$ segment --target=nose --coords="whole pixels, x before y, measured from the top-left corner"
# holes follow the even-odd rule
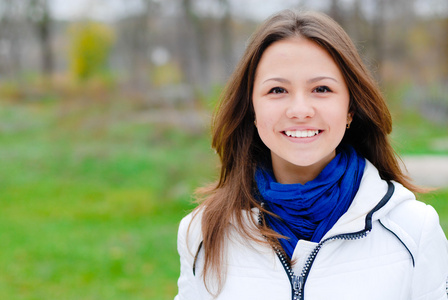
[[[294,97],[289,100],[288,106],[286,110],[286,115],[288,118],[295,119],[305,120],[305,119],[313,117],[315,113],[315,109],[311,101],[313,101],[312,100],[302,95],[295,95]]]

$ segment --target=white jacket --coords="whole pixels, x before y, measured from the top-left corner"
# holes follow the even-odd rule
[[[391,197],[385,196],[388,191],[388,183],[380,178],[377,169],[368,161],[357,195],[348,210],[325,236],[319,244],[301,240],[297,245],[293,255],[295,280],[291,280],[279,258],[269,246],[245,240],[232,227],[227,243],[225,261],[227,276],[222,291],[216,299],[229,300],[249,299],[264,300],[282,300],[297,299],[316,300],[320,299],[345,300],[396,300],[447,299],[446,286],[448,274],[448,250],[446,238],[439,224],[438,215],[432,207],[416,201],[413,194],[401,185],[395,182],[391,186],[394,190]],[[179,290],[175,300],[191,300],[214,299],[204,286],[202,274],[203,250],[200,250],[193,275],[193,267],[194,257],[201,242],[200,216],[195,217],[187,236],[187,230],[192,218],[191,213],[181,221],[178,236],[178,248],[181,264],[181,273],[178,282]],[[303,295],[295,294],[294,285]],[[253,217],[257,217],[258,211],[253,209]],[[306,268],[308,259],[309,271],[302,272]],[[211,279],[211,288],[216,285]],[[384,197],[383,203],[379,204]]]

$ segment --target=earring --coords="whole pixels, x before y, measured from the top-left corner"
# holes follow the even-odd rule
[[[352,117],[351,113],[349,113],[347,119],[346,129],[349,129],[352,121]]]
[[[254,122],[254,126],[257,127],[257,124],[255,119]]]

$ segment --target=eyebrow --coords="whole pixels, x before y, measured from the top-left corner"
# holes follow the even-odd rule
[[[333,81],[337,83],[340,83],[335,78],[327,76],[318,76],[320,77],[316,77],[308,80],[307,83],[313,83],[323,80],[328,79]]]
[[[332,77],[326,76],[320,76],[318,77],[312,78],[308,80],[307,81],[308,84],[311,84],[326,79],[331,80],[337,83],[339,83],[339,81]],[[279,77],[274,77],[276,78],[270,78],[262,82],[265,83],[269,81],[276,81],[282,83],[290,84],[291,82],[287,79]]]
[[[288,79],[278,77],[274,78],[270,78],[262,82],[265,83],[269,81],[276,81],[282,83],[290,84],[291,83]]]

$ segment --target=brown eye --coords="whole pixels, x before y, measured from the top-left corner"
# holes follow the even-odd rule
[[[276,94],[286,93],[286,90],[280,87],[276,87],[272,88],[269,92],[269,93]]]
[[[318,86],[320,87],[316,87],[313,91],[313,92],[320,93],[324,93],[331,92],[331,89],[329,87],[325,86]]]

